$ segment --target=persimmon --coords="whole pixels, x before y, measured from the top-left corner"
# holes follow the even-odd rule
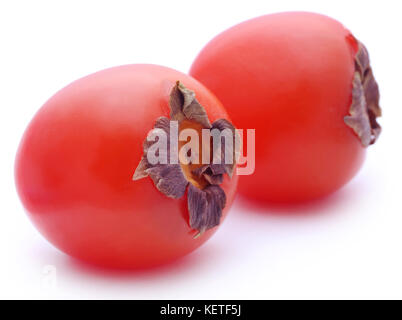
[[[258,17],[239,24],[218,35],[203,48],[191,67],[190,74],[209,88],[221,100],[237,128],[255,128],[256,141],[255,152],[255,174],[248,176],[241,176],[238,191],[248,198],[263,202],[292,202],[309,200],[329,194],[340,188],[353,178],[363,164],[367,147],[375,142],[381,129],[375,119],[382,114],[379,105],[379,91],[370,66],[367,50],[342,24],[326,16],[303,12],[289,12]]]
[[[226,215],[234,197],[237,181],[235,174],[230,181],[228,173],[236,164],[213,173],[207,165],[194,167],[195,174],[185,172],[185,164],[148,164],[146,154],[151,143],[146,140],[149,132],[155,129],[164,129],[174,117],[180,123],[191,123],[208,129],[223,122],[226,127],[231,127],[226,111],[216,97],[197,81],[187,75],[168,68],[152,65],[128,65],[104,70],[75,81],[57,93],[45,103],[28,126],[20,145],[16,160],[16,182],[19,195],[32,221],[43,235],[58,248],[72,256],[90,263],[115,268],[143,268],[170,262],[194,250],[210,238]],[[202,121],[190,115],[189,110],[202,114]]]

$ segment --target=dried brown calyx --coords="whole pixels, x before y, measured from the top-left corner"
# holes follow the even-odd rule
[[[358,51],[355,57],[355,72],[353,81],[352,102],[349,112],[351,114],[344,118],[345,123],[354,130],[360,139],[364,147],[374,144],[381,132],[381,128],[376,119],[381,116],[381,109],[379,105],[379,99],[380,97],[378,85],[374,77],[370,63],[368,51],[364,45],[358,41]]]
[[[156,120],[154,127],[150,134],[163,132],[166,137],[166,148],[158,149],[157,153],[158,159],[168,159],[161,162],[150,161],[151,152],[155,151],[153,147],[161,138],[156,141],[145,140],[143,146],[143,156],[133,176],[133,180],[138,180],[150,176],[158,190],[167,196],[176,199],[182,198],[187,193],[187,200],[189,215],[189,223],[192,229],[198,230],[196,237],[200,235],[205,231],[219,225],[223,210],[226,204],[226,196],[224,190],[219,186],[223,181],[223,177],[225,173],[231,177],[236,164],[237,149],[233,147],[233,161],[225,161],[225,148],[227,141],[223,136],[219,137],[220,141],[221,153],[209,149],[214,149],[213,136],[209,135],[207,140],[203,139],[203,130],[207,129],[210,134],[216,128],[220,134],[226,129],[230,129],[233,145],[235,146],[236,130],[230,122],[224,119],[219,119],[211,124],[204,109],[197,100],[193,91],[188,89],[178,81],[171,91],[169,100],[170,114],[170,119],[166,117],[161,117]],[[196,134],[198,141],[199,148],[195,150],[190,148],[187,152],[185,147],[188,141],[181,141],[176,134],[170,134],[175,127],[179,134],[186,129],[192,129]],[[219,157],[218,162],[215,155]]]

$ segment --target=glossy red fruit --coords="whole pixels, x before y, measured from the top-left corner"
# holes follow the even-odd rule
[[[24,134],[16,159],[16,182],[19,195],[32,221],[44,236],[59,249],[74,257],[98,265],[120,268],[144,268],[172,261],[189,253],[205,242],[217,228],[209,230],[194,240],[196,232],[190,227],[186,195],[178,199],[170,198],[160,192],[149,177],[133,181],[133,174],[143,155],[143,142],[159,117],[169,117],[169,97],[177,80],[195,92],[197,99],[205,109],[211,122],[221,118],[227,118],[227,113],[217,99],[202,85],[191,77],[174,70],[154,65],[128,65],[104,70],[75,81],[54,95],[37,113]],[[230,182],[227,176],[221,186],[226,194],[226,206],[222,213],[224,217],[232,202],[238,177],[234,176]]]
[[[337,21],[322,15],[300,12],[292,12],[264,16],[247,21],[233,27],[217,36],[202,50],[191,67],[190,74],[213,91],[225,106],[237,128],[256,128],[256,169],[254,175],[241,177],[238,190],[246,197],[264,202],[288,202],[308,200],[326,195],[340,188],[355,176],[364,161],[366,147],[374,142],[380,131],[375,119],[380,115],[378,88],[372,74],[366,49]]]

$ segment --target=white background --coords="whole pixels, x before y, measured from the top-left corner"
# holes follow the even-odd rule
[[[207,298],[211,299],[294,298],[402,298],[402,213],[401,94],[401,1],[284,1],[217,1],[81,1],[13,1],[1,0],[0,5],[0,151],[0,298],[121,298],[146,299]],[[200,249],[172,266],[141,273],[120,273],[90,269],[53,248],[31,225],[16,195],[13,174],[15,152],[23,131],[38,108],[55,92],[77,78],[111,66],[133,63],[151,63],[164,65],[186,72],[201,47],[216,34],[243,20],[264,14],[291,10],[304,10],[327,14],[341,21],[369,48],[375,73],[381,88],[384,116],[381,120],[384,130],[377,144],[370,148],[364,168],[352,182],[339,192],[326,199],[312,204],[293,207],[272,208],[267,212],[247,208],[238,200],[225,223],[213,238]]]

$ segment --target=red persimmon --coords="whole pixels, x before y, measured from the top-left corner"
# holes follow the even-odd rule
[[[323,15],[301,12],[292,12],[264,16],[247,21],[233,27],[214,38],[200,53],[191,67],[190,74],[209,88],[226,107],[235,125],[239,128],[256,128],[255,171],[254,175],[241,177],[238,190],[248,198],[272,202],[288,202],[308,200],[326,195],[340,188],[356,175],[364,160],[366,147],[374,142],[381,130],[375,118],[380,115],[378,87],[374,79],[365,47],[340,23]]]
[[[148,132],[154,127],[159,127],[173,115],[172,106],[181,117],[183,98],[191,99],[192,106],[204,110],[212,125],[219,119],[227,119],[227,113],[217,99],[201,84],[189,76],[168,68],[152,65],[128,65],[104,70],[75,81],[54,95],[37,113],[24,134],[16,159],[16,182],[19,195],[33,223],[48,240],[58,248],[70,255],[88,262],[108,267],[127,268],[143,268],[168,262],[183,256],[197,248],[211,236],[221,216],[225,216],[233,200],[237,179],[236,175],[230,180],[225,174],[222,184],[211,186],[203,180],[202,188],[190,179],[175,175],[176,181],[169,181],[169,168],[151,165],[142,161]],[[218,192],[215,212],[200,200],[213,201],[214,191]],[[204,211],[196,212],[198,203],[204,204]],[[192,191],[193,199],[188,199]],[[197,233],[205,233],[197,238]],[[211,212],[217,215],[211,218]]]

